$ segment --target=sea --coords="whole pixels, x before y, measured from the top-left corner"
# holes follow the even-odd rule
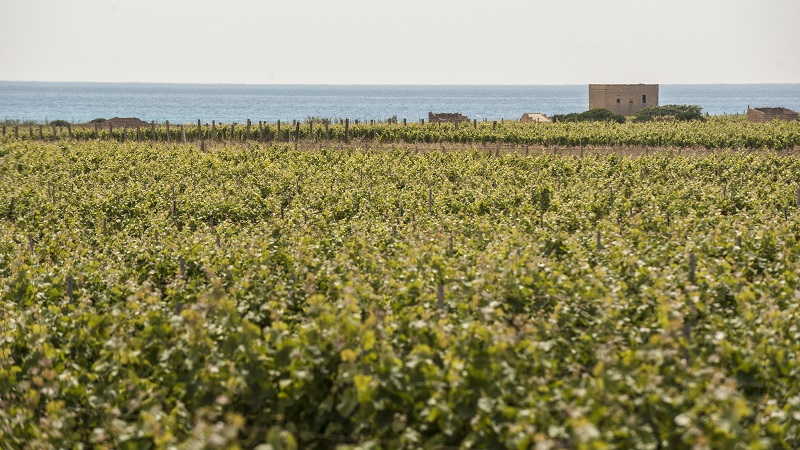
[[[550,115],[584,111],[588,109],[588,85],[281,85],[58,82],[0,81],[0,121],[33,121],[43,123],[59,119],[75,123],[86,122],[96,118],[135,117],[148,121],[181,123],[202,122],[242,123],[247,120],[269,122],[299,120],[311,118],[375,120],[396,119],[414,121],[427,117],[428,112],[460,113],[472,119],[482,120],[519,119],[523,113],[538,112]],[[659,103],[697,105],[710,115],[744,114],[748,107],[784,107],[800,112],[800,83],[794,84],[746,84],[660,85]]]

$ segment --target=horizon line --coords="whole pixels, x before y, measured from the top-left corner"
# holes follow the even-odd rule
[[[563,83],[559,84],[541,83],[522,84],[518,83],[268,83],[222,82],[186,82],[164,81],[78,81],[72,80],[68,81],[60,80],[10,80],[0,79],[0,83],[62,83],[85,84],[89,83],[102,84],[142,84],[165,85],[186,85],[269,86],[396,86],[408,87],[421,86],[496,86],[500,87],[509,86],[587,86],[591,84],[646,84],[669,85],[683,85],[687,86],[698,85],[800,85],[800,82],[730,82],[708,83],[643,83],[617,82],[613,83],[603,82],[577,83]]]

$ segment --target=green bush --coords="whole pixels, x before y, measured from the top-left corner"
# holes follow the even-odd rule
[[[666,120],[689,121],[694,120],[703,121],[705,119],[701,112],[702,108],[696,105],[667,105],[663,106],[657,106],[645,108],[634,113],[633,118],[634,122],[648,122],[656,120]]]
[[[62,120],[58,119],[60,120],[55,120],[51,122],[51,126],[65,127],[69,126],[69,122],[65,120]]]
[[[106,119],[104,118],[95,118],[89,122],[90,124],[97,123],[101,123],[106,121]]]
[[[616,114],[605,108],[596,108],[580,113],[574,113],[563,115],[554,115],[553,118],[555,122],[610,122],[625,123],[626,119],[624,116]]]

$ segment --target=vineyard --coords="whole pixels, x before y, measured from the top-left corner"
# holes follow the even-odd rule
[[[660,150],[635,158],[587,152],[584,157],[468,150],[452,152],[327,147],[299,152],[288,142],[297,129],[327,140],[324,125],[286,127],[280,143],[273,125],[251,128],[252,142],[201,149],[196,128],[172,129],[157,127],[157,142],[141,134],[72,129],[56,141],[37,130],[3,137],[0,152],[0,448],[510,448],[798,448],[800,438],[800,160],[789,154],[721,150],[708,157],[687,157]],[[800,125],[709,120],[703,123],[496,125],[349,125],[329,124],[330,139],[370,139],[387,142],[502,142],[547,145],[647,145],[786,149],[800,144]],[[218,127],[219,140],[230,141],[230,126]],[[234,139],[244,141],[246,128],[234,126]]]
[[[628,123],[581,123],[523,124],[516,122],[477,122],[457,124],[445,123],[367,122],[309,120],[287,124],[269,124],[264,122],[239,124],[198,123],[190,125],[152,125],[148,127],[124,128],[81,126],[2,126],[3,139],[47,141],[64,140],[100,140],[148,142],[184,143],[194,141],[224,142],[228,143],[250,141],[263,143],[312,142],[369,143],[394,144],[457,143],[471,145],[502,144],[516,146],[572,147],[607,147],[616,148],[634,146],[719,149],[759,149],[788,150],[800,146],[800,121],[775,121],[768,123],[748,123],[743,116],[712,117],[705,121]]]

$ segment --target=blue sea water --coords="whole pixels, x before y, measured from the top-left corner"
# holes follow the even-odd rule
[[[136,117],[148,121],[183,123],[196,121],[243,122],[247,119],[272,122],[312,117],[337,119],[384,120],[394,116],[412,121],[427,117],[428,112],[458,112],[477,120],[518,119],[524,112],[541,112],[549,115],[584,111],[588,109],[588,85],[544,85],[513,86],[495,85],[263,85],[57,82],[0,81],[0,119],[10,119],[43,121],[60,119],[81,123],[99,117]],[[748,107],[786,107],[800,112],[800,84],[744,84],[736,85],[717,84],[713,85],[660,85],[660,104],[689,104],[702,106],[704,112],[715,115],[744,113]]]

